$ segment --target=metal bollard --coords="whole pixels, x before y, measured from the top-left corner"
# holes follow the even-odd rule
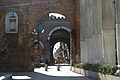
[[[46,65],[45,63],[45,71],[47,71],[48,67],[47,63]]]
[[[2,80],[12,80],[12,74],[6,74]]]
[[[58,65],[57,68],[58,71],[60,71],[60,65]]]

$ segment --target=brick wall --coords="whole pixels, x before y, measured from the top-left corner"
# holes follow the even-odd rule
[[[70,23],[70,27],[73,28],[77,29],[77,34],[76,38],[77,38],[76,44],[77,52],[78,53],[80,54],[79,49],[80,49],[80,45],[79,38],[80,37],[79,30],[80,26],[79,28],[79,1],[71,0],[1,0],[0,3],[0,37],[2,40],[4,35],[5,37],[4,38],[7,44],[13,47],[8,47],[8,56],[14,53],[16,54],[14,57],[14,59],[9,58],[11,62],[10,63],[12,63],[14,61],[16,61],[16,66],[19,62],[20,64],[19,58],[16,57],[17,54],[21,54],[22,55],[18,57],[23,57],[23,54],[31,54],[32,48],[33,48],[34,36],[30,33],[32,33],[34,28],[35,28],[36,24],[40,19],[43,15],[44,16],[49,13],[59,13],[65,16]],[[19,25],[18,23],[19,30],[17,36],[18,37],[14,37],[14,41],[12,37],[14,35],[9,35],[5,34],[5,16],[9,11],[13,11],[17,13],[19,18]],[[72,52],[71,54],[74,54],[75,51],[73,51],[75,47],[75,46],[71,48]],[[71,42],[71,46],[73,46],[74,42],[72,40]],[[15,43],[17,45],[12,45]],[[12,51],[13,49],[13,53]],[[9,61],[7,62],[9,63]]]

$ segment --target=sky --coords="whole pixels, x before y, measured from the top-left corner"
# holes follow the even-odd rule
[[[66,17],[62,15],[57,13],[50,13],[49,16],[53,15],[57,17],[58,18],[59,17],[63,17],[64,18]]]
[[[60,42],[59,42],[55,44],[53,50],[53,56],[56,51],[60,46]]]

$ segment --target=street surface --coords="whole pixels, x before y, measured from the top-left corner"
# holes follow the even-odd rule
[[[38,68],[35,69],[34,72],[25,72],[11,73],[12,74],[13,74],[12,78],[14,79],[12,80],[94,80],[89,78],[83,76],[83,75],[75,73],[71,71],[70,70],[70,66],[66,65],[61,65],[60,70],[61,71],[57,71],[57,65],[54,66],[48,66],[48,72],[47,70],[46,72],[44,67]],[[3,78],[1,76],[5,74],[5,73],[0,73],[1,77],[0,75],[0,78]],[[11,74],[9,73],[6,74],[9,74]]]

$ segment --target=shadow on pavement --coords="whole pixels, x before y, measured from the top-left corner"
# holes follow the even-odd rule
[[[51,76],[39,73],[33,72],[25,72],[21,73],[22,72],[18,73],[12,73],[13,75],[13,80],[92,80],[92,79],[84,77],[85,76],[78,76],[72,77],[74,76],[70,77],[72,76]],[[8,73],[1,73],[0,76],[2,76],[6,74],[10,74]]]
[[[45,68],[43,67],[35,69],[34,72],[18,72],[12,73],[14,72],[6,73],[0,73],[0,77],[5,75],[6,74],[12,74],[13,76],[12,75],[13,80],[94,80],[86,77],[85,77],[82,75],[74,73],[69,70],[69,66],[63,64],[62,66],[61,64],[61,71],[57,71],[56,66],[58,65],[53,66],[49,66],[48,69],[48,71],[45,71]]]

